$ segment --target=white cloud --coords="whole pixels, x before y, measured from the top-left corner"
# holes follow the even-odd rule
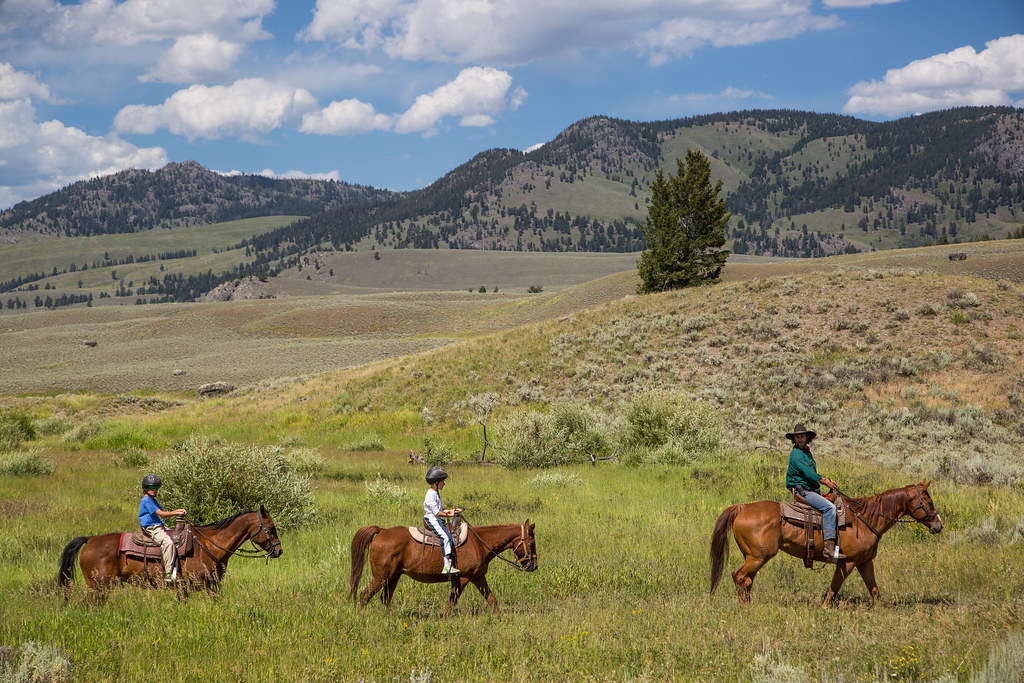
[[[626,4],[618,0],[518,0],[317,0],[313,21],[300,35],[308,40],[333,41],[347,48],[383,51],[393,59],[520,64],[545,56],[591,50],[634,48],[651,51],[653,60],[658,62],[685,55],[704,45],[741,45],[796,36],[807,31],[828,29],[841,25],[836,17],[814,15],[811,0],[723,0],[713,3],[702,0],[635,0]]]
[[[401,114],[389,115],[377,112],[372,105],[356,99],[349,99],[333,102],[324,109],[306,114],[300,126],[300,131],[315,134],[353,135],[377,130],[389,130],[399,133],[422,133],[429,135],[436,133],[436,127],[444,117],[458,117],[460,127],[485,127],[495,123],[495,116],[505,110],[518,108],[528,95],[524,89],[518,87],[508,96],[512,81],[511,75],[504,71],[488,67],[470,67],[462,70],[454,80],[418,97],[407,111]]]
[[[299,129],[303,132],[317,134],[352,135],[378,130],[389,130],[392,125],[392,117],[377,112],[372,105],[355,99],[333,102],[324,109],[304,115]]]
[[[284,179],[304,179],[325,180],[340,181],[340,176],[339,171],[335,170],[324,173],[309,173],[297,170],[290,170],[282,173],[278,173],[269,168],[266,168],[256,174],[266,177]]]
[[[848,90],[849,98],[843,109],[845,113],[895,115],[971,105],[1010,105],[1014,103],[1013,95],[1024,92],[1024,35],[1017,34],[996,39],[987,43],[984,51],[978,52],[971,46],[960,47],[950,52],[915,61],[902,68],[888,70],[881,81],[860,82]]]
[[[106,45],[133,45],[208,32],[236,42],[249,42],[266,36],[261,27],[262,18],[274,10],[274,0],[128,0],[119,3],[112,0],[84,0],[76,4],[63,4],[54,0],[4,0],[0,9],[0,33],[13,33],[57,47],[72,48],[89,44]]]
[[[161,56],[156,66],[138,79],[143,82],[156,81],[175,83],[199,83],[216,80],[228,73],[245,48],[244,44],[222,40],[208,32],[198,35],[184,36],[176,40],[174,46]]]
[[[759,99],[768,100],[773,99],[771,95],[763,92],[729,86],[717,93],[689,93],[670,96],[668,99],[674,102],[685,102],[706,104],[710,102],[720,102],[724,103],[732,101],[754,99]]]
[[[150,134],[161,128],[192,140],[199,138],[216,139],[225,134],[248,140],[255,140],[290,121],[296,120],[316,106],[315,98],[305,89],[255,78],[238,80],[227,86],[208,86],[195,85],[175,93],[159,105],[129,105],[119,110],[114,120],[114,130],[123,133]]]
[[[486,126],[494,122],[493,116],[507,108],[506,95],[512,81],[511,75],[504,71],[488,67],[471,67],[462,70],[454,80],[426,94],[420,95],[409,109],[396,120],[394,130],[399,133],[422,132],[432,135],[437,124],[446,116],[458,116],[462,126]],[[517,90],[515,99],[522,99]]]
[[[6,206],[51,192],[79,180],[109,174],[129,168],[157,169],[169,162],[165,150],[159,147],[139,148],[114,135],[100,137],[90,135],[77,128],[66,126],[58,120],[36,122],[34,108],[28,99],[0,102],[0,158],[4,159],[0,167],[0,206]]]
[[[903,0],[823,0],[822,5],[829,8],[866,8],[876,5],[895,4]]]
[[[37,98],[49,102],[57,101],[52,96],[49,89],[45,84],[39,83],[34,75],[16,70],[10,63],[0,62],[0,100],[12,100],[24,98]]]

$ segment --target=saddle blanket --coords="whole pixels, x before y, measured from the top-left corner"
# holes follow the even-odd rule
[[[414,541],[427,545],[432,546],[441,544],[439,539],[434,532],[422,526],[418,527],[410,526],[408,530]],[[468,524],[463,522],[452,535],[455,548],[465,544],[468,537]]]
[[[132,532],[123,532],[120,537],[119,552],[124,553],[131,557],[143,559],[151,557],[160,558],[161,554],[159,545],[153,541],[140,530]],[[185,557],[191,554],[192,548],[192,533],[177,534],[169,529],[168,535],[174,540],[177,557]]]
[[[822,514],[809,505],[796,502],[780,502],[781,512],[783,520],[789,520],[802,526],[805,524],[808,513],[811,513],[813,528],[822,528]],[[837,527],[844,527],[848,525],[846,513],[846,505],[840,502],[836,505],[837,511]]]

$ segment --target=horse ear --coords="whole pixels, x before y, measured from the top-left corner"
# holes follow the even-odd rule
[[[261,504],[260,507],[260,511],[261,515],[266,516],[267,514],[266,510],[263,504]]]

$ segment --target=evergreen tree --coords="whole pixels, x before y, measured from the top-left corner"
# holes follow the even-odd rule
[[[729,252],[722,249],[725,242],[725,228],[730,217],[723,199],[719,198],[722,181],[711,184],[709,159],[699,151],[688,149],[685,162],[677,158],[677,175],[666,178],[660,168],[651,186],[652,192],[647,221],[642,227],[647,246],[638,263],[638,270],[641,281],[638,292],[647,293],[717,282]]]

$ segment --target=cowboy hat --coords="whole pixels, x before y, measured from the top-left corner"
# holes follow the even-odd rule
[[[808,443],[816,437],[816,432],[805,429],[803,423],[797,423],[793,431],[785,434],[786,438],[792,441],[797,434],[806,434],[808,437]]]

